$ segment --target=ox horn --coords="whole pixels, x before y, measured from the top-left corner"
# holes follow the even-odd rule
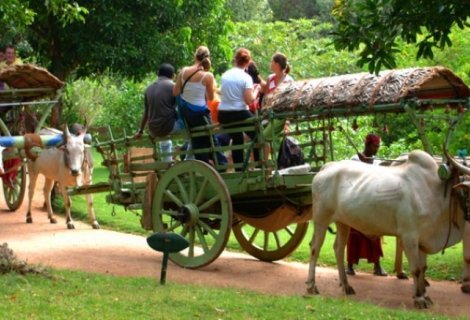
[[[444,152],[446,157],[451,164],[458,169],[458,171],[464,174],[470,175],[470,168],[463,165],[457,161],[450,155],[449,154],[446,147],[444,147]]]
[[[63,132],[63,136],[64,144],[67,144],[67,141],[70,136],[71,135],[69,129],[68,130],[68,125],[66,122],[65,127]]]

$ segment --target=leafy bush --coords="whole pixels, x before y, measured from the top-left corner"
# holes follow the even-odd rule
[[[68,84],[66,88],[64,100],[63,118],[67,123],[82,122],[86,119],[91,120],[93,126],[98,127],[108,127],[117,128],[126,130],[129,134],[135,131],[139,125],[143,110],[143,93],[147,85],[153,81],[154,76],[149,75],[144,81],[138,82],[128,79],[119,79],[115,77],[106,75],[96,77],[80,79]]]

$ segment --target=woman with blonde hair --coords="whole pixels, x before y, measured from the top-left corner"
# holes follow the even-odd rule
[[[214,75],[209,71],[211,66],[209,49],[204,46],[199,46],[194,55],[194,62],[191,66],[183,67],[178,76],[173,90],[173,94],[179,97],[179,109],[189,128],[211,124],[210,110],[207,105],[207,102],[214,99]],[[192,149],[197,152],[197,149],[210,148],[213,137],[205,136],[200,137],[194,137],[191,139]],[[216,159],[213,158],[214,163],[225,164],[228,160],[220,153],[216,153]],[[209,153],[195,153],[195,158],[209,163]]]

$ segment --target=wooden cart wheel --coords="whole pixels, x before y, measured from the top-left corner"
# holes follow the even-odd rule
[[[26,183],[26,171],[25,164],[22,164],[18,169],[16,176],[10,183],[3,183],[3,190],[4,198],[8,207],[9,211],[14,211],[18,209],[21,205],[23,201],[25,195]]]
[[[214,169],[204,162],[195,160],[186,160],[175,165],[165,172],[158,182],[153,196],[152,215],[154,231],[159,232],[165,231],[179,233],[189,241],[189,247],[181,252],[170,254],[170,259],[175,263],[183,267],[196,268],[204,266],[215,260],[223,251],[229,238],[232,221],[232,210],[231,197],[223,180]]]
[[[264,231],[253,226],[242,220],[241,220],[232,227],[234,235],[241,246],[247,253],[263,261],[273,261],[282,259],[292,253],[301,243],[308,229],[308,222],[299,223],[295,223],[277,231],[273,232]]]

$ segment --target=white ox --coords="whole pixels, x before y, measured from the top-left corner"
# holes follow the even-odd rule
[[[409,261],[410,269],[414,282],[414,302],[419,309],[431,306],[432,301],[426,294],[425,275],[427,254],[435,253],[464,239],[464,252],[465,260],[462,290],[466,292],[470,291],[470,225],[465,222],[464,213],[454,192],[450,193],[452,185],[440,179],[437,173],[438,166],[434,159],[426,153],[420,150],[411,152],[408,159],[403,165],[392,167],[371,166],[357,161],[345,161],[329,163],[314,177],[312,184],[314,235],[311,244],[311,258],[306,291],[311,294],[319,294],[315,281],[315,269],[328,225],[332,222],[336,222],[337,230],[334,248],[338,268],[340,284],[346,294],[355,294],[353,288],[349,285],[344,266],[344,250],[349,234],[350,226],[367,235],[394,235],[400,238],[403,244],[405,253]],[[463,188],[467,195],[470,183],[460,183],[454,187]],[[465,170],[468,175],[470,170],[460,165],[458,170]]]
[[[63,135],[64,144],[61,147],[55,148],[44,149],[35,160],[28,159],[28,170],[30,179],[28,209],[26,219],[26,223],[32,223],[31,208],[32,200],[34,195],[37,178],[41,174],[45,175],[44,197],[49,219],[51,223],[57,223],[52,210],[51,201],[51,192],[55,182],[58,182],[59,187],[64,200],[64,204],[66,211],[66,221],[68,229],[75,229],[71,215],[71,200],[66,191],[66,187],[85,185],[91,184],[92,170],[89,159],[86,159],[84,138],[86,130],[77,136],[71,135],[66,125]],[[93,207],[92,196],[87,194],[87,203],[90,222],[94,229],[99,229],[100,227],[96,219]]]

